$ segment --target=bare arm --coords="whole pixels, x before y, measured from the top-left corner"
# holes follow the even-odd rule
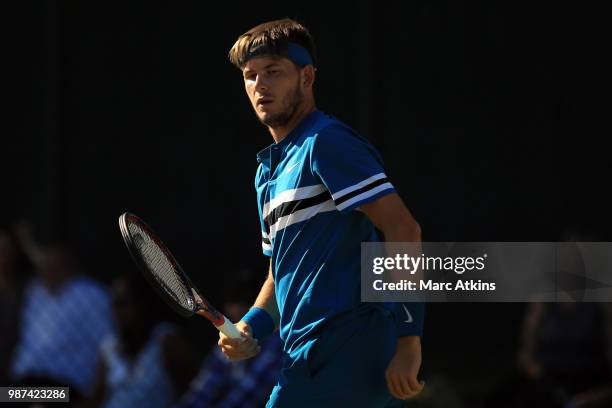
[[[361,210],[367,215],[372,222],[383,234],[386,242],[421,242],[421,231],[420,227],[401,199],[398,194],[392,193],[370,203],[361,206]],[[415,396],[422,390],[423,386],[417,379],[421,364],[421,345],[419,336],[407,336],[398,338],[396,352],[385,373],[389,390],[394,397],[404,399]],[[418,257],[421,251],[420,244],[410,248],[411,256]],[[420,270],[415,276],[420,278]]]
[[[381,198],[373,202],[363,205],[361,209],[378,229],[383,233],[385,242],[387,242],[387,253],[392,254],[394,250],[389,243],[411,242],[416,244],[402,248],[407,251],[409,256],[418,257],[421,255],[421,228],[404,204],[400,197],[395,193],[381,197]],[[398,281],[406,277],[400,272],[395,271],[394,281]],[[412,279],[419,280],[422,276],[422,270],[417,270]]]
[[[280,317],[275,295],[274,280],[272,272],[271,261],[270,263],[268,275],[257,297],[253,306],[261,308],[267,311],[273,319],[275,323],[275,328],[278,328],[280,319]]]
[[[218,343],[222,351],[227,358],[233,361],[237,361],[247,359],[253,357],[259,353],[261,349],[258,343],[257,339],[253,338],[251,328],[246,322],[242,320],[235,325],[242,335],[242,339],[230,339],[222,333],[219,334],[220,337]],[[274,282],[270,263],[268,275],[255,301],[254,306],[265,310],[272,318],[276,329],[278,327],[280,319],[275,295]]]
[[[364,205],[360,207],[372,222],[384,235],[386,242],[417,242],[421,240],[421,232],[420,227],[410,212],[406,207],[398,194],[393,193],[382,197],[375,201]]]

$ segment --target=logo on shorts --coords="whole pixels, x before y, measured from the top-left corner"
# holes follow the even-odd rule
[[[402,304],[402,306],[404,310],[405,311],[407,316],[407,320],[403,321],[406,323],[411,323],[413,322],[413,318],[410,312],[404,304]]]

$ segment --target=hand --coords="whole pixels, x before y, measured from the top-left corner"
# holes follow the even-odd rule
[[[417,378],[421,364],[421,348],[420,337],[416,336],[398,337],[397,350],[387,368],[385,375],[389,391],[394,397],[402,400],[416,396],[421,392],[424,386],[424,382],[419,382]]]
[[[218,344],[225,356],[232,361],[239,361],[253,357],[261,351],[261,347],[258,345],[258,341],[252,337],[252,332],[250,327],[245,321],[241,321],[235,324],[236,327],[241,334],[243,338],[233,339],[228,337],[219,331],[219,339]]]

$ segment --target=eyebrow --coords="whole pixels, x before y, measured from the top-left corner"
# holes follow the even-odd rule
[[[272,62],[274,63],[271,63],[265,66],[264,69],[271,68],[269,67],[276,66],[280,66],[280,64],[276,62]]]
[[[268,64],[261,69],[269,69],[271,67],[275,66],[279,66],[280,68],[280,64],[276,62],[271,62],[273,63]],[[245,74],[251,72],[256,71],[251,69],[245,68],[244,72]]]

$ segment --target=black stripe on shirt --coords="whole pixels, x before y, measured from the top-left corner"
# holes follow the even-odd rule
[[[289,215],[297,211],[320,204],[332,198],[328,190],[326,190],[316,195],[308,198],[286,202],[274,209],[264,220],[267,226],[269,227],[275,224],[281,217]]]
[[[346,201],[356,196],[376,187],[388,182],[388,178],[384,177],[385,178],[378,179],[367,185],[351,192],[335,200],[334,201],[336,206],[337,206]]]

